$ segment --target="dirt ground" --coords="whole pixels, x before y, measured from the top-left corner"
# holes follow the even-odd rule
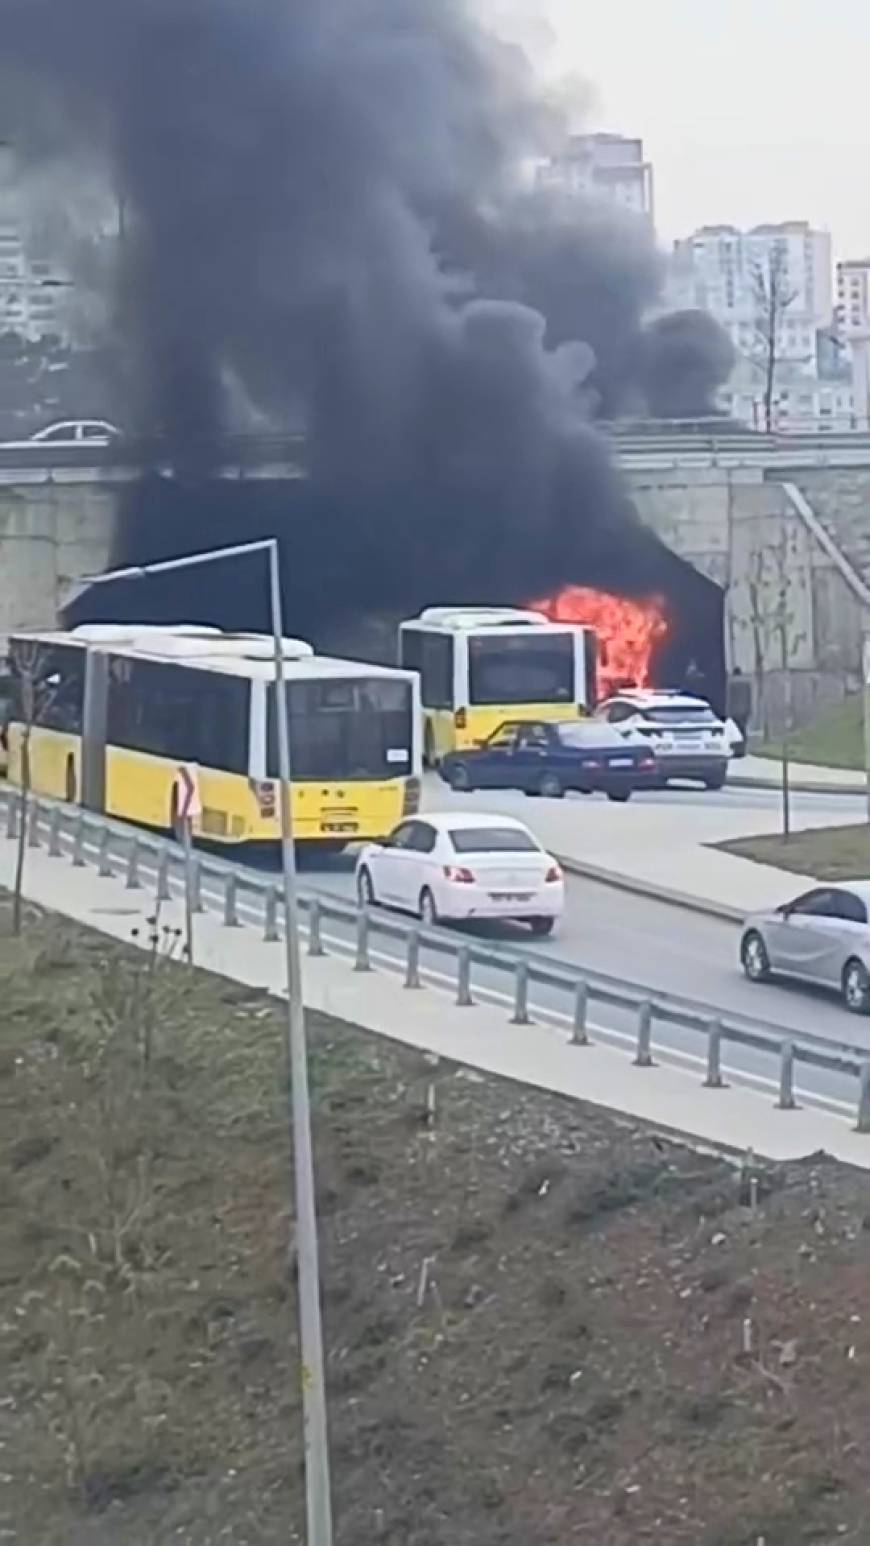
[[[870,1540],[870,1178],[819,1158],[791,1168],[744,1171],[604,1112],[430,1061],[350,1027],[312,1016],[311,1031],[337,1546],[638,1546],[785,1546]],[[10,939],[8,913],[0,904],[0,1363],[0,1540],[36,1546],[283,1546],[302,1539],[302,1493],[282,1019],[266,998],[160,958],[130,949],[29,910],[23,943]]]

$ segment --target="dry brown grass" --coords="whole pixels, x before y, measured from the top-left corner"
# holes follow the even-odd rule
[[[870,1484],[860,1462],[870,1419],[870,1180],[823,1161],[761,1173],[760,1208],[750,1211],[745,1181],[728,1166],[608,1114],[427,1060],[351,1028],[311,1020],[337,1546],[560,1546],[583,1539],[604,1546],[794,1546],[870,1540]],[[262,995],[131,952],[53,918],[29,917],[23,942],[4,937],[0,911],[0,1137],[5,1185],[0,1208],[0,1354],[5,1372],[0,1410],[0,1531],[31,1546],[277,1546],[301,1539],[301,1491],[282,1018]],[[435,1122],[425,1119],[429,1084],[436,1085]]]

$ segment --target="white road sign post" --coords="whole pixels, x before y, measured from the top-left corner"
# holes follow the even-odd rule
[[[194,958],[193,913],[192,836],[194,818],[201,815],[201,803],[199,787],[198,771],[193,765],[185,764],[179,767],[177,790],[177,813],[184,853],[185,921],[186,947],[188,965],[192,967]]]

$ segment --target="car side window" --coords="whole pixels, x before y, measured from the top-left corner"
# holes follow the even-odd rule
[[[791,905],[789,911],[793,914],[800,916],[828,917],[837,915],[831,912],[834,905],[834,893],[829,889],[815,889],[799,898]]]
[[[831,893],[832,901],[830,916],[859,924],[867,925],[868,919],[867,908],[861,898],[851,892],[844,890],[836,890]]]
[[[387,847],[395,849],[406,849],[412,846],[414,823],[406,822],[397,827],[389,837]]]
[[[550,736],[546,726],[539,724],[525,726],[519,733],[517,744],[519,750],[547,750],[550,745]]]
[[[427,822],[417,822],[412,825],[412,830],[410,840],[407,846],[415,852],[430,853],[434,850],[437,839],[437,831]]]
[[[514,749],[517,738],[516,725],[507,724],[499,727],[485,743],[485,750],[505,751]]]

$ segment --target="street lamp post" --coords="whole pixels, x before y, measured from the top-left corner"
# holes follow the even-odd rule
[[[283,624],[278,541],[272,538],[109,572],[84,579],[88,585],[142,579],[152,575],[262,553],[268,556],[270,615],[273,642],[278,756],[287,989],[287,1033],[292,1092],[292,1131],[296,1210],[296,1234],[308,1546],[332,1546],[332,1523],[320,1292],[319,1260],[306,1036],[302,990],[298,895],[292,821],[290,746],[283,647]]]

